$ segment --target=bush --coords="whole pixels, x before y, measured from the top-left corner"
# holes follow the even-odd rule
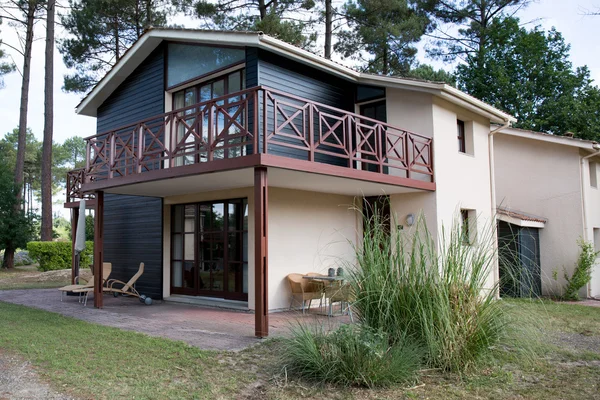
[[[414,380],[421,362],[422,351],[410,342],[406,341],[397,341],[393,346],[389,346],[390,338],[384,333],[375,331],[367,327],[344,325],[330,333],[324,333],[321,327],[312,329],[300,324],[293,332],[293,338],[285,340],[286,367],[290,373],[310,380],[347,385],[354,385],[370,387],[379,386],[387,386],[398,383],[404,383]]]
[[[72,262],[72,244],[69,242],[28,242],[27,247],[30,257],[39,263],[38,269],[42,271],[58,270],[70,267]],[[81,254],[80,266],[86,266],[90,264],[92,260],[93,250],[93,242],[87,241],[86,248]]]
[[[33,264],[33,260],[30,257],[28,251],[23,251],[22,249],[21,251],[17,251],[15,254],[14,263],[15,266],[24,266]]]
[[[494,265],[493,229],[488,227],[484,236],[476,243],[465,245],[460,224],[455,223],[449,233],[441,233],[439,252],[424,223],[424,219],[420,217],[412,233],[400,232],[392,238],[385,231],[385,223],[375,216],[366,229],[362,245],[355,248],[358,268],[347,267],[352,276],[351,283],[356,299],[354,310],[361,323],[375,331],[386,332],[392,344],[403,341],[406,337],[412,338],[425,349],[426,362],[429,366],[446,370],[460,371],[471,365],[480,357],[490,353],[490,349],[504,336],[506,324],[502,307],[495,299],[497,284],[486,289],[485,285]]]
[[[579,290],[589,283],[591,281],[592,273],[597,257],[599,253],[595,251],[593,243],[587,242],[581,239],[577,242],[580,248],[580,253],[575,268],[571,277],[569,277],[565,270],[564,277],[567,282],[563,296],[563,300],[575,301],[579,300]]]

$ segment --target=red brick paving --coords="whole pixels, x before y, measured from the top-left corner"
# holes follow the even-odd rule
[[[78,302],[77,297],[65,296],[63,302],[60,301],[60,292],[55,289],[31,289],[27,290],[10,290],[0,291],[0,301],[37,308],[90,322],[177,340],[181,340],[191,345],[208,350],[225,350],[238,351],[261,342],[254,336],[254,313],[226,310],[194,305],[155,301],[153,305],[147,306],[132,298],[104,296],[104,309],[95,309],[90,297],[87,308]],[[283,336],[289,333],[289,328],[298,321],[323,324],[328,329],[350,321],[347,316],[329,318],[325,316],[313,314],[302,315],[300,311],[288,311],[269,314],[269,328],[271,337]]]

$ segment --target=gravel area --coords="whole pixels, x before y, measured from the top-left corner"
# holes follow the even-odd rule
[[[50,388],[48,384],[42,381],[35,372],[30,363],[16,356],[3,352],[0,348],[0,400],[36,400],[40,399],[47,400],[70,400],[75,398],[57,392]]]

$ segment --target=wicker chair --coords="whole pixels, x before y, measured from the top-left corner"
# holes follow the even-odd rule
[[[325,287],[325,298],[329,300],[329,315],[332,316],[333,314],[333,303],[338,302],[340,303],[340,311],[343,316],[345,310],[347,310],[351,320],[353,323],[353,317],[352,312],[351,305],[354,301],[354,297],[353,295],[351,286],[347,283],[343,283],[340,281],[334,281],[331,285]],[[346,309],[344,309],[344,305],[346,305]]]
[[[322,293],[321,287],[310,280],[303,278],[303,275],[299,274],[289,274],[287,277],[291,291],[290,309],[292,309],[294,301],[297,297],[301,300],[302,312],[305,313],[306,307],[306,303],[308,300],[308,310],[310,310],[311,302],[318,299],[322,301],[323,291]]]

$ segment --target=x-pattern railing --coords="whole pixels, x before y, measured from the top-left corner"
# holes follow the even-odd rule
[[[212,161],[216,159],[228,159],[253,154],[274,154],[379,173],[433,182],[432,139],[428,137],[397,128],[386,123],[333,107],[310,101],[284,92],[263,87],[255,87],[152,117],[129,125],[87,138],[86,168],[81,172],[72,171],[69,176],[75,186],[68,186],[68,197],[81,196],[80,187],[84,183],[149,172],[154,170]]]

